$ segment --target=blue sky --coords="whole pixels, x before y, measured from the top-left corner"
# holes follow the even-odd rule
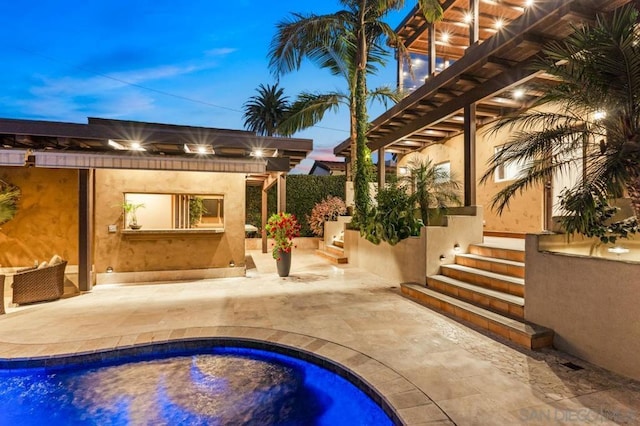
[[[243,129],[242,106],[260,84],[272,84],[274,80],[267,67],[267,51],[277,23],[293,12],[324,14],[340,9],[338,1],[303,2],[290,0],[265,2],[245,0],[225,1],[190,0],[182,2],[163,0],[98,1],[94,0],[56,2],[40,0],[24,2],[4,2],[0,19],[0,45],[3,53],[2,88],[0,95],[0,117],[85,123],[87,116],[236,129]],[[297,137],[313,138],[316,149],[312,157],[323,157],[348,136],[348,114],[344,108],[339,114],[330,113],[317,127],[298,133]],[[292,98],[302,90],[322,92],[328,90],[345,89],[342,80],[306,63],[300,71],[285,76],[280,80],[286,94]],[[370,80],[369,86],[395,85],[395,63],[390,56],[387,68]],[[388,22],[395,28],[415,3],[407,0],[405,10],[389,16]],[[369,113],[372,119],[385,110],[382,106],[372,106]],[[305,161],[300,172],[311,166]]]

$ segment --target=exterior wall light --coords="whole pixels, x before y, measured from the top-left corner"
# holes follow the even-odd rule
[[[235,263],[233,259],[229,262],[229,267],[235,267]]]
[[[106,269],[106,273],[113,273],[113,268],[110,266],[109,265]]]
[[[453,247],[454,252],[459,253],[461,250],[461,248],[459,244],[457,243],[455,243]]]
[[[615,247],[608,248],[608,252],[611,253],[613,253],[619,256],[622,254],[626,254],[629,253],[630,249],[619,246],[613,246]]]
[[[446,258],[447,257],[443,254],[442,253],[439,257],[440,262],[443,262]]]

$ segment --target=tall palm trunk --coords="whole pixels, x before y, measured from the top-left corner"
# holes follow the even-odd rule
[[[355,207],[356,213],[359,217],[363,218],[368,210],[369,198],[368,194],[367,163],[365,158],[366,154],[366,134],[368,125],[367,120],[368,120],[366,106],[366,73],[368,49],[365,28],[366,21],[365,20],[367,4],[367,0],[361,0],[359,11],[359,26],[357,34],[358,47],[357,52],[356,81],[355,111],[356,127],[356,168],[354,176],[355,202]]]

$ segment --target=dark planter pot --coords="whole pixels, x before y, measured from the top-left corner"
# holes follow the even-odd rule
[[[277,272],[280,277],[288,277],[290,271],[291,265],[291,252],[278,251],[279,259],[277,262]]]

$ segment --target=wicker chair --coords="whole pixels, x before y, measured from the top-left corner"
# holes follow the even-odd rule
[[[4,299],[4,289],[5,275],[0,274],[0,314],[5,314]]]
[[[64,293],[64,272],[68,261],[62,261],[61,263],[51,266],[47,266],[43,268],[33,268],[17,272],[13,277],[13,303],[20,304],[47,301],[59,299]]]

